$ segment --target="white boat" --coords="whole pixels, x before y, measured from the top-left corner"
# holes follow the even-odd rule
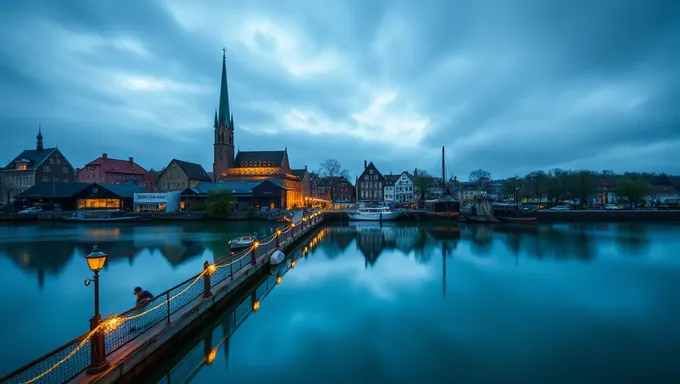
[[[362,207],[353,212],[348,214],[350,220],[359,221],[382,221],[395,220],[402,212],[397,212],[391,211],[386,207],[370,208],[366,207]]]
[[[285,258],[286,257],[284,253],[278,250],[277,250],[271,255],[270,260],[270,264],[273,265],[277,265],[282,262]]]
[[[243,237],[238,237],[231,240],[228,243],[231,249],[231,250],[235,250],[247,248],[251,246],[256,239],[255,237],[251,236],[241,236]]]

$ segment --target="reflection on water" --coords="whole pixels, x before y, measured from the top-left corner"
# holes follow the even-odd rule
[[[0,316],[0,340],[6,341],[0,347],[0,375],[18,367],[86,332],[93,309],[93,288],[83,286],[83,280],[92,276],[83,257],[96,245],[108,255],[108,260],[101,275],[101,308],[103,314],[120,313],[134,305],[133,287],[139,285],[157,294],[200,272],[204,261],[219,260],[229,254],[227,241],[236,236],[258,232],[264,237],[275,223],[267,222],[217,223],[119,224],[35,223],[20,225],[0,225],[0,306],[13,316]],[[25,338],[30,341],[32,348],[15,349]],[[45,326],[46,319],[59,326]]]
[[[244,296],[212,326],[189,343],[156,374],[154,382],[346,382],[557,382],[676,382],[680,375],[674,352],[680,343],[680,332],[677,328],[680,268],[680,227],[661,225],[611,224],[532,226],[516,225],[433,227],[401,226],[393,223],[326,228],[326,235],[285,276],[281,285],[275,285],[256,313],[250,313],[251,300]]]

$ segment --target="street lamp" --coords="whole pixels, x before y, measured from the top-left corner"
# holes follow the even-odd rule
[[[94,315],[90,320],[90,330],[94,332],[91,337],[91,363],[86,373],[93,374],[101,373],[108,368],[109,363],[106,359],[105,346],[105,336],[101,329],[97,329],[101,323],[102,319],[99,308],[99,272],[105,265],[107,258],[107,254],[99,250],[98,246],[94,246],[91,253],[85,256],[89,268],[94,274],[93,278],[84,280],[87,287],[94,282]]]

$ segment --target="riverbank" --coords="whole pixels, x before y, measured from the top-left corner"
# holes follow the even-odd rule
[[[580,210],[560,211],[542,210],[537,212],[538,221],[543,222],[616,222],[639,221],[654,221],[667,222],[680,221],[680,210]],[[173,212],[169,213],[121,213],[132,222],[137,221],[145,222],[152,221],[254,221],[269,220],[275,222],[276,220],[258,212],[242,212],[224,216],[211,216],[204,212]],[[14,213],[0,212],[0,221],[66,221],[74,212],[44,212],[28,215],[18,215]],[[425,221],[442,221],[441,217],[432,216],[428,212],[420,211],[404,211],[397,221],[408,221],[412,222]],[[350,220],[346,211],[327,211],[325,220],[336,222],[345,222]],[[92,222],[108,221],[112,213],[102,213],[98,215],[92,211],[88,216],[93,217],[98,217],[102,220],[92,220]],[[110,220],[114,221],[124,222],[124,220]],[[87,221],[72,221],[82,223]]]
[[[667,222],[680,221],[680,210],[582,210],[560,211],[542,210],[537,212],[538,221],[543,222],[609,222],[652,221]],[[406,211],[396,221],[442,221],[441,217],[433,216],[426,212],[420,211]],[[330,211],[325,214],[325,220],[335,222],[347,222],[349,218],[346,212],[338,211]]]

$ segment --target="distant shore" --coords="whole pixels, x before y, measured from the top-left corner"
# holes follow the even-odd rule
[[[541,210],[537,212],[538,222],[612,222],[639,221],[680,222],[680,210],[581,210],[559,211]],[[238,213],[223,217],[210,216],[202,212],[175,212],[171,213],[123,213],[122,216],[129,218],[136,218],[130,222],[187,221],[260,221],[267,220],[277,222],[264,215],[249,213]],[[72,212],[43,212],[36,215],[18,215],[14,213],[0,212],[0,221],[9,222],[48,221],[66,221],[65,217],[71,216]],[[442,217],[435,217],[421,211],[405,211],[397,220],[414,222],[423,221],[442,221]],[[345,211],[327,211],[325,217],[327,222],[346,222],[350,219]],[[125,221],[102,221],[91,221],[93,222],[127,222]],[[89,221],[68,221],[72,222],[81,223]]]

